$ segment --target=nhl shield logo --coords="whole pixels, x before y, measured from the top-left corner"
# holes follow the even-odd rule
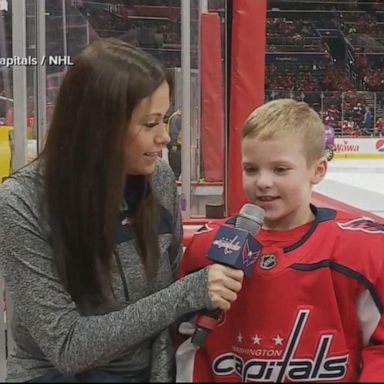
[[[260,268],[266,270],[268,270],[274,268],[277,264],[277,259],[275,255],[273,254],[268,254],[266,255],[262,255],[260,259]]]

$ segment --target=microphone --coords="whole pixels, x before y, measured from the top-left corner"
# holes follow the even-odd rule
[[[264,217],[264,210],[254,204],[246,203],[241,209],[235,221],[235,227],[224,225],[220,226],[213,240],[210,248],[208,252],[208,258],[214,262],[234,268],[242,270],[247,277],[251,276],[255,267],[257,260],[261,253],[262,245],[254,238],[263,225]],[[196,318],[196,328],[191,340],[193,344],[199,347],[203,345],[210,332],[214,330],[217,324],[218,319],[222,312],[219,308],[214,310],[206,310]]]

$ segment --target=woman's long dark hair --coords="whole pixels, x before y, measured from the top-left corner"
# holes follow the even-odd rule
[[[158,61],[140,49],[115,39],[100,39],[88,46],[78,57],[63,79],[44,149],[41,155],[44,166],[44,179],[47,205],[52,227],[52,241],[59,274],[74,301],[80,304],[95,305],[103,303],[110,294],[110,279],[113,256],[115,231],[119,207],[122,201],[125,181],[124,166],[124,139],[134,109],[142,99],[152,94],[166,79],[165,71]],[[141,204],[135,218],[135,229],[138,247],[149,279],[157,273],[159,251],[155,213],[157,205],[155,197],[150,193]]]

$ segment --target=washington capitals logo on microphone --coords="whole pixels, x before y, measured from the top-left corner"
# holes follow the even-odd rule
[[[250,248],[248,240],[245,243],[245,244],[242,251],[242,255],[243,263],[245,267],[248,267],[254,263],[255,263],[259,256],[260,256],[261,250],[259,249],[253,252]]]
[[[228,254],[230,253],[239,251],[241,248],[240,244],[238,240],[238,236],[235,236],[235,237],[231,239],[227,238],[223,238],[219,239],[213,241],[213,245],[217,246],[220,250],[220,248],[224,248],[224,254]]]
[[[249,232],[237,228],[221,226],[217,232],[208,253],[208,258],[213,261],[243,270],[246,276],[251,276],[253,271],[262,246]]]

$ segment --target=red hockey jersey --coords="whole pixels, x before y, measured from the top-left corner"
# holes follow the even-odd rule
[[[299,239],[281,248],[277,246],[264,246],[253,275],[249,278],[245,277],[237,300],[218,322],[218,326],[208,337],[204,345],[198,349],[192,344],[190,336],[194,331],[193,321],[181,322],[177,328],[182,336],[178,343],[176,355],[177,371],[177,382],[243,382],[268,381],[279,382],[302,381],[330,382],[371,381],[384,381],[384,323],[382,314],[384,297],[384,225],[364,218],[352,217],[346,213],[311,206],[316,219],[306,226]],[[182,260],[180,272],[181,276],[210,264],[207,253],[219,224],[215,224],[210,228],[195,235]],[[231,218],[225,223],[234,225],[235,219]],[[263,239],[257,235],[258,240],[263,244]]]

